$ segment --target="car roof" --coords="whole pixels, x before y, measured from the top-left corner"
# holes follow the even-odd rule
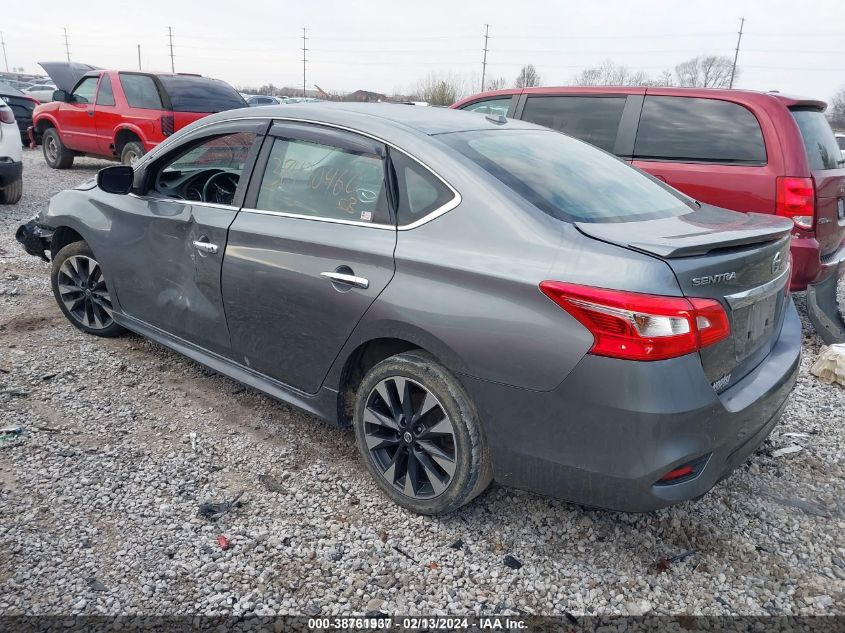
[[[202,119],[203,123],[242,118],[267,118],[294,119],[349,127],[354,130],[379,136],[388,140],[385,136],[392,129],[410,130],[427,135],[432,135],[474,130],[513,129],[546,129],[536,125],[508,118],[504,124],[482,114],[463,112],[445,108],[431,107],[416,107],[403,104],[382,103],[330,102],[313,103],[263,106],[221,112]]]
[[[827,106],[826,102],[816,99],[771,91],[767,92],[747,90],[718,88],[701,88],[646,86],[560,86],[556,87],[539,87],[506,89],[475,94],[458,102],[455,107],[477,100],[511,96],[517,94],[537,95],[584,94],[613,94],[667,96],[681,96],[691,98],[699,98],[720,99],[747,104],[763,101],[777,100],[787,107],[809,107],[823,110]]]

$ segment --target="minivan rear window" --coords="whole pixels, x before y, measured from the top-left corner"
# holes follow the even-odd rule
[[[828,170],[842,167],[842,156],[834,134],[827,120],[821,111],[808,109],[793,109],[792,114],[799,128],[807,155],[811,170]]]
[[[247,107],[247,104],[237,91],[223,81],[203,77],[180,75],[161,75],[159,78],[168,94],[172,110],[178,112],[193,112],[214,113],[239,108]]]
[[[553,131],[533,130],[495,130],[445,134],[437,137],[477,164],[526,200],[553,217],[566,221],[581,222],[620,222],[671,217],[689,212],[690,207],[683,197],[617,158],[583,142]]]
[[[644,160],[654,159],[682,162],[704,162],[753,165],[764,165],[767,159],[765,145],[760,125],[753,113],[741,105],[724,100],[665,96],[647,96],[644,102],[634,148],[634,157]]]

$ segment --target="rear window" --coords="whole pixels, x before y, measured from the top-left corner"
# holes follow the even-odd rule
[[[636,158],[645,159],[669,160],[683,162],[706,162],[736,164],[761,165],[766,163],[766,150],[760,126],[755,116],[743,106],[723,100],[679,97],[645,97],[633,152]]]
[[[443,135],[439,138],[484,169],[525,199],[553,217],[566,221],[587,222],[619,222],[677,216],[690,210],[684,199],[624,162],[583,142],[555,132],[538,130],[498,130],[467,132]]]
[[[163,75],[159,78],[168,94],[173,112],[196,112],[213,113],[247,106],[246,102],[237,91],[223,81],[202,77],[178,75]]]
[[[823,170],[836,169],[842,166],[842,156],[834,134],[828,122],[823,113],[817,110],[799,110],[792,110],[792,114],[799,128],[807,155],[811,170]]]
[[[132,107],[144,109],[162,110],[162,104],[158,89],[154,80],[151,76],[147,75],[127,73],[119,73],[119,80],[122,87],[128,104]]]
[[[627,97],[549,96],[551,97],[528,97],[521,119],[551,128],[575,137],[608,151],[613,151],[619,126]]]

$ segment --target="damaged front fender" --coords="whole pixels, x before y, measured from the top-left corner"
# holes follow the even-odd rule
[[[19,226],[14,237],[20,242],[28,254],[39,257],[45,261],[50,261],[45,251],[49,251],[54,229],[38,222],[34,219],[24,224]]]

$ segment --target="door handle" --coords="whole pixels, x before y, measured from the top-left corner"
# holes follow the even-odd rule
[[[218,245],[214,244],[205,241],[193,240],[193,246],[198,250],[205,253],[214,254],[218,253]]]
[[[367,289],[369,285],[368,279],[356,276],[352,274],[347,274],[335,272],[321,272],[321,276],[328,279],[332,282],[359,288]]]

